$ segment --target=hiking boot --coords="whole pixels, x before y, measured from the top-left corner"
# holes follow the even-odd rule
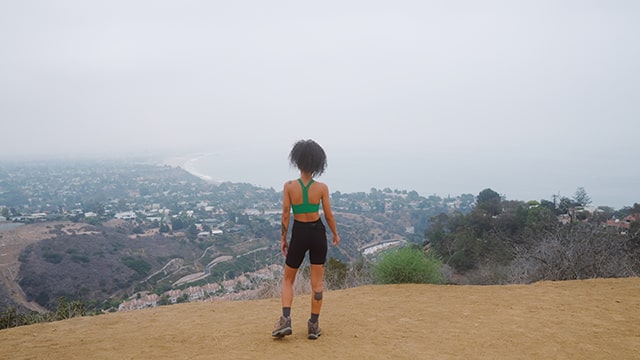
[[[309,319],[308,324],[308,339],[314,340],[318,339],[319,336],[321,336],[322,332],[319,326],[319,322],[312,323]]]
[[[291,323],[291,319],[292,318],[288,317],[281,316],[275,326],[274,330],[272,331],[272,335],[273,337],[282,338],[285,336],[293,334],[292,333]]]

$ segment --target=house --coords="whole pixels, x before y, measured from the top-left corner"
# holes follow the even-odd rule
[[[169,302],[173,304],[177,303],[179,298],[182,296],[182,291],[178,290],[171,290],[165,293],[168,297]]]
[[[216,295],[215,294],[216,292],[220,290],[220,285],[216,283],[209,283],[207,284],[202,286],[202,290],[207,294],[210,296]]]
[[[635,222],[640,221],[640,214],[630,214],[621,220],[619,219],[615,219],[607,220],[606,222],[606,226],[607,226],[619,229],[620,232],[626,233],[626,231],[630,229],[632,223]]]
[[[134,211],[128,211],[126,212],[120,212],[115,214],[115,218],[117,219],[128,220],[135,220],[137,217]]]
[[[149,294],[139,298],[124,302],[118,306],[118,311],[125,311],[136,310],[153,307],[156,307],[159,296],[156,294]]]
[[[183,293],[188,295],[189,299],[189,301],[195,301],[204,298],[204,292],[202,288],[198,286],[194,286],[196,287],[190,287],[184,290],[183,289]]]

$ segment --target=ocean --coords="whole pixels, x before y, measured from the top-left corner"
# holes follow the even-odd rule
[[[333,156],[328,155],[328,166],[324,174],[315,179],[324,182],[329,186],[331,192],[339,191],[343,193],[364,192],[369,193],[373,187],[380,190],[387,188],[394,190],[416,190],[422,195],[432,195],[433,191],[429,192],[425,183],[437,183],[439,179],[428,179],[426,175],[429,170],[415,164],[418,160],[411,161],[407,158],[395,159],[385,152],[363,151],[361,152],[338,153]],[[225,150],[194,154],[184,162],[183,167],[188,171],[195,175],[213,182],[229,181],[250,183],[257,186],[280,190],[286,181],[297,178],[299,174],[298,170],[290,166],[288,160],[288,150],[278,151],[271,149],[265,149],[258,154],[231,150]],[[443,180],[440,185],[445,185]],[[450,195],[446,192],[444,196]]]
[[[572,198],[578,187],[584,187],[592,201],[592,206],[608,206],[618,209],[640,202],[640,178],[603,170],[598,174],[590,167],[578,167],[566,162],[547,163],[542,166],[534,159],[513,158],[508,154],[497,154],[481,157],[470,157],[461,153],[431,153],[427,156],[419,151],[406,153],[401,156],[393,149],[379,147],[345,152],[327,150],[328,164],[326,172],[316,179],[328,184],[330,192],[352,193],[357,192],[369,193],[372,188],[382,190],[386,188],[403,191],[416,191],[422,196],[436,195],[442,197],[470,194],[475,195],[489,187],[509,200],[552,200],[554,195]],[[267,148],[252,152],[237,147],[190,155],[183,167],[191,173],[215,182],[229,181],[249,183],[260,187],[271,188],[280,191],[285,181],[298,178],[299,172],[288,165],[288,148]]]

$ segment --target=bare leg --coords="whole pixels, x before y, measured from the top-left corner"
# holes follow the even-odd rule
[[[322,306],[323,286],[323,279],[324,265],[318,265],[310,264],[310,277],[312,290],[311,299],[311,314],[319,314]]]
[[[272,333],[272,337],[280,338],[292,334],[290,314],[291,306],[293,299],[293,285],[296,277],[297,269],[291,268],[285,264],[283,280],[281,292],[282,310],[283,314],[279,319]]]
[[[291,307],[293,299],[293,286],[297,273],[297,269],[292,268],[285,264],[284,270],[284,274],[281,292],[281,297],[282,307]]]

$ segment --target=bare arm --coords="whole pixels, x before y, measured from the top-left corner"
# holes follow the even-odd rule
[[[332,232],[333,237],[332,241],[333,245],[339,245],[340,241],[340,238],[338,233],[336,224],[334,216],[331,208],[329,192],[328,186],[324,185],[322,196],[322,204],[324,215],[331,232]]]
[[[287,183],[284,185],[283,194],[282,220],[281,223],[281,250],[284,256],[287,254],[288,246],[286,239],[288,231],[290,220],[290,211],[291,207],[290,196],[289,196]]]

